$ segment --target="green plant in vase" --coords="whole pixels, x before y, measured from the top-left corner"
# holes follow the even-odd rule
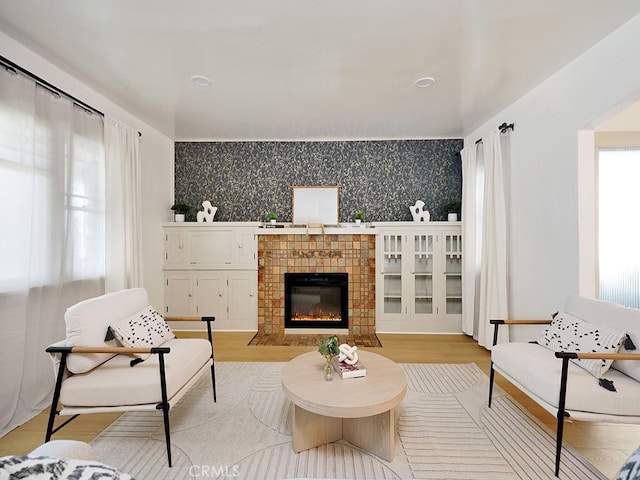
[[[442,214],[446,217],[448,221],[456,221],[460,218],[461,208],[461,201],[452,201],[442,206]]]
[[[363,211],[356,211],[353,216],[354,219],[357,225],[364,221],[365,215]]]
[[[181,203],[175,203],[171,208],[171,210],[173,210],[175,214],[174,220],[177,222],[182,222],[185,220],[185,216],[191,208],[191,206],[187,204]]]
[[[332,366],[331,362],[334,357],[340,355],[339,344],[339,340],[337,336],[333,335],[326,339],[322,337],[318,337],[316,343],[319,353],[325,357],[326,363],[324,371],[324,378],[327,382],[332,380]]]

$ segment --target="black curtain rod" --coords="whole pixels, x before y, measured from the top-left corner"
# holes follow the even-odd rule
[[[75,103],[84,108],[103,117],[105,115],[100,111],[53,85],[29,71],[21,67],[3,56],[0,56],[0,62],[7,68],[14,71],[15,74],[19,72],[35,81],[37,83],[49,90],[57,94],[67,97]]]
[[[56,94],[61,95],[69,99],[82,108],[99,115],[104,118],[104,113],[89,105],[50,83],[4,57],[5,56],[0,55],[0,62],[8,69],[17,74],[19,72],[36,82],[38,84]],[[140,138],[142,136],[141,132],[137,132]]]
[[[499,126],[498,129],[499,129],[501,133],[505,133],[509,130],[514,130],[514,123],[508,124],[505,122]],[[475,142],[477,144],[482,143],[482,137]]]

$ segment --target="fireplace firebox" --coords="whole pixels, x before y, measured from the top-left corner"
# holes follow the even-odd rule
[[[325,328],[344,329],[348,328],[348,273],[285,273],[285,328]]]

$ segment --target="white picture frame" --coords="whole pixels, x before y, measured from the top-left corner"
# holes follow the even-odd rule
[[[339,186],[292,186],[292,210],[293,214],[292,225],[338,225],[339,221]]]

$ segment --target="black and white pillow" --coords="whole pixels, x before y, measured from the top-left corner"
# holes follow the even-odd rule
[[[559,313],[554,318],[537,343],[554,351],[594,353],[617,353],[627,336],[626,332],[614,328],[587,322],[566,313]],[[571,360],[584,369],[600,380],[613,363],[613,360],[590,360]]]
[[[148,306],[130,317],[124,319],[110,324],[109,328],[114,337],[124,346],[129,347],[138,347],[147,348],[160,346],[169,340],[175,337],[171,329],[160,313],[156,311],[153,307]],[[145,359],[150,355],[148,354],[136,354],[137,358]]]
[[[32,480],[49,480],[53,478],[60,479],[87,480],[98,479],[111,480],[135,480],[131,476],[105,464],[84,460],[67,459],[51,457],[10,456],[0,458],[0,478],[8,478],[12,479],[25,478]]]
[[[640,447],[638,447],[630,456],[625,463],[618,473],[616,480],[640,480]]]

